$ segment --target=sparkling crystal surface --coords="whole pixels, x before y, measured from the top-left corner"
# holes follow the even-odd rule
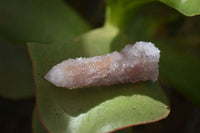
[[[80,57],[80,58],[66,60],[54,66],[45,76],[46,79],[55,85],[59,87],[65,87],[70,89],[80,87],[101,86],[117,84],[124,83],[132,83],[149,80],[156,81],[159,73],[158,69],[159,65],[158,64],[160,56],[160,49],[156,48],[154,44],[150,42],[144,42],[140,41],[135,43],[135,45],[128,44],[119,52],[116,51],[109,54],[87,58]]]

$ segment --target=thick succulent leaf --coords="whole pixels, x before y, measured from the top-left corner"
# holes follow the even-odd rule
[[[48,72],[51,67],[65,59],[83,56],[91,56],[108,53],[110,50],[113,39],[120,36],[117,30],[112,27],[105,27],[90,32],[74,40],[73,42],[59,43],[47,45],[43,45],[34,43],[29,44],[30,53],[32,57],[34,66],[34,72],[37,89],[37,103],[42,122],[43,122],[50,132],[70,133],[70,132],[74,133],[103,132],[108,132],[129,126],[147,123],[157,121],[164,118],[169,114],[168,104],[164,94],[158,83],[146,82],[134,84],[124,84],[111,86],[84,88],[71,90],[56,87],[44,79],[44,75]],[[121,42],[124,46],[126,44]]]
[[[200,13],[200,1],[198,0],[159,0],[162,2],[176,9],[182,13],[183,14],[189,16],[199,15]]]
[[[24,98],[33,97],[35,94],[34,83],[32,73],[32,68],[30,59],[28,55],[27,47],[23,45],[17,45],[9,43],[4,41],[0,41],[0,82],[1,80],[0,95],[3,97],[14,99],[20,99]]]
[[[32,122],[32,127],[33,131],[32,129],[33,133],[47,133],[49,132],[45,130],[47,129],[45,129],[40,121],[39,116],[38,117],[36,106],[33,111]]]
[[[66,40],[76,36],[81,33],[85,32],[88,28],[87,24],[69,7],[65,4],[63,0],[0,0],[0,36],[5,38],[11,40],[19,42],[54,42]]]
[[[40,120],[39,115],[38,115],[36,107],[35,107],[33,111],[32,122],[32,129],[33,133],[48,133],[48,132],[42,124]],[[130,127],[128,128],[127,128],[116,131],[116,133],[132,133],[132,128]]]

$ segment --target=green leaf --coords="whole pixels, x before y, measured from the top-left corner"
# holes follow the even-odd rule
[[[62,133],[67,132],[79,133],[80,132],[84,133],[93,132],[108,132],[129,126],[147,123],[157,121],[166,117],[169,113],[168,103],[164,94],[158,83],[146,82],[134,84],[125,84],[110,86],[106,86],[86,88],[71,90],[56,87],[43,78],[52,66],[66,59],[70,58],[99,55],[100,54],[105,54],[112,51],[111,48],[112,41],[119,37],[119,40],[123,40],[124,36],[120,39],[119,31],[113,27],[105,27],[90,32],[71,42],[51,44],[49,45],[44,45],[33,43],[29,43],[30,53],[33,59],[35,73],[34,73],[37,86],[37,102],[40,115],[43,122],[50,132],[58,132]],[[127,43],[118,42],[122,45],[115,45],[118,46],[124,45]]]
[[[63,0],[0,0],[0,36],[9,40],[20,42],[44,42],[42,43],[56,42],[65,40],[70,39],[84,32],[90,28],[71,8],[65,4]]]
[[[36,106],[33,111],[32,121],[32,125],[33,133],[48,133],[45,129],[40,121],[39,116],[38,117]]]
[[[34,84],[32,73],[32,68],[30,59],[27,51],[27,47],[23,45],[17,45],[3,41],[0,40],[0,82],[1,80],[0,95],[3,97],[14,99],[20,99],[25,98],[34,97],[35,93]]]
[[[122,22],[126,21],[127,23],[127,16],[130,17],[130,12],[134,13],[135,12],[135,8],[136,8],[141,5],[149,2],[156,1],[154,0],[107,0],[106,3],[107,1],[106,16],[106,25],[107,23],[111,23],[111,24],[119,27],[123,25],[124,23]]]
[[[159,0],[162,2],[174,8],[183,14],[187,16],[191,16],[198,15],[200,14],[200,1],[198,0]]]

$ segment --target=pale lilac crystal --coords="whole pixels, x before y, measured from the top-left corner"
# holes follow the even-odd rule
[[[158,76],[158,69],[159,65],[158,64],[160,56],[160,50],[154,46],[154,44],[150,42],[144,42],[136,42],[135,45],[126,45],[124,49],[119,52],[116,51],[109,54],[87,58],[82,58],[82,57],[74,59],[70,59],[66,60],[59,64],[55,66],[46,74],[45,78],[49,81],[55,85],[59,87],[65,87],[70,89],[80,87],[100,86],[117,84],[122,83],[134,83],[140,81],[144,81],[149,80],[156,81]]]

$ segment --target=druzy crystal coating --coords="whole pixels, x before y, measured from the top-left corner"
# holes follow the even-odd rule
[[[158,64],[160,56],[160,51],[153,43],[149,42],[144,42],[140,41],[135,43],[135,45],[128,44],[120,52],[116,51],[109,54],[87,58],[80,57],[75,59],[69,59],[62,62],[54,66],[45,76],[46,79],[53,84],[59,87],[65,87],[70,89],[74,88],[83,87],[100,86],[104,86],[125,83],[132,83],[149,80],[156,81],[159,73],[158,69],[159,65]]]

